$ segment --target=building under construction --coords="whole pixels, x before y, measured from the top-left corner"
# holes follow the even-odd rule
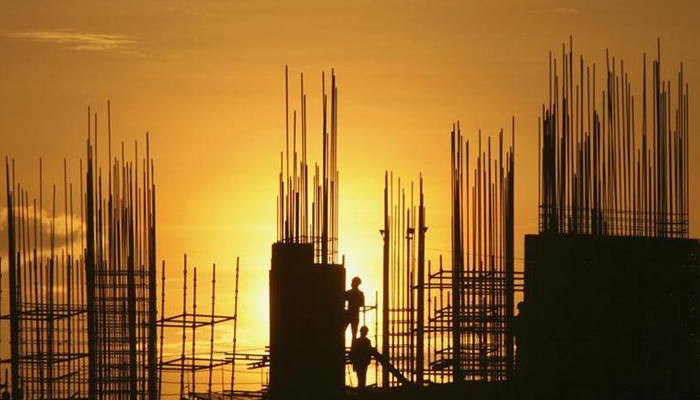
[[[147,138],[145,156],[139,159],[138,148],[134,148],[134,159],[126,159],[123,146],[120,157],[112,158],[110,116],[108,111],[108,166],[104,172],[98,167],[97,138],[97,115],[88,111],[88,136],[84,186],[82,161],[80,187],[77,193],[80,215],[74,219],[74,186],[68,183],[65,160],[63,190],[63,226],[59,226],[57,217],[57,192],[55,184],[49,194],[44,193],[41,161],[39,168],[40,181],[38,203],[15,178],[14,163],[6,163],[8,226],[8,312],[2,319],[9,322],[10,357],[2,360],[10,365],[9,389],[13,399],[33,398],[52,399],[81,398],[95,399],[140,398],[157,399],[158,371],[155,322],[156,317],[155,252],[155,185]]]
[[[452,173],[452,266],[443,266],[442,259],[434,269],[425,257],[426,211],[422,177],[417,187],[395,183],[392,175],[385,178],[383,240],[384,248],[381,346],[376,350],[377,371],[381,369],[381,385],[387,389],[469,381],[502,382],[513,376],[515,365],[512,325],[515,293],[522,288],[521,275],[515,274],[513,261],[514,149],[514,122],[508,144],[502,131],[494,142],[489,138],[483,143],[480,135],[476,144],[477,156],[469,163],[469,142],[463,139],[458,124],[453,130],[451,139]],[[294,398],[325,398],[342,395],[345,383],[344,304],[345,268],[337,259],[338,222],[337,115],[338,100],[335,75],[331,74],[328,94],[323,83],[323,147],[322,165],[315,165],[310,208],[307,155],[306,97],[301,76],[299,111],[289,112],[289,86],[286,74],[286,149],[280,157],[279,193],[277,200],[277,242],[273,245],[270,278],[270,393],[273,399]]]
[[[700,373],[700,273],[698,240],[688,238],[689,176],[688,86],[681,66],[675,83],[662,77],[660,49],[652,64],[650,85],[644,56],[642,99],[632,97],[630,80],[623,61],[607,57],[602,94],[597,101],[596,66],[585,66],[583,58],[575,61],[572,49],[563,47],[560,60],[550,57],[549,101],[543,105],[540,138],[540,234],[526,236],[525,299],[522,320],[520,373],[542,391],[557,391],[566,388],[603,397],[653,395],[669,398],[697,393]]]
[[[645,59],[642,100],[636,105],[624,64],[608,57],[602,95],[597,101],[596,68],[574,60],[571,45],[558,60],[550,56],[549,100],[543,107],[539,138],[539,234],[525,237],[525,270],[517,272],[514,263],[515,121],[508,133],[466,141],[457,122],[450,135],[450,256],[430,261],[426,256],[428,222],[423,177],[411,184],[389,173],[385,174],[381,305],[364,307],[375,312],[375,387],[360,394],[373,398],[521,397],[518,389],[545,396],[568,391],[601,397],[636,396],[652,393],[664,398],[698,394],[700,369],[700,244],[688,235],[689,185],[688,87],[681,67],[676,84],[662,79],[660,50],[653,64],[649,89]],[[97,115],[88,110],[87,156],[77,189],[69,180],[65,161],[63,191],[54,186],[45,194],[41,160],[39,166],[39,195],[35,200],[15,178],[14,162],[6,161],[8,256],[7,278],[0,274],[2,328],[0,359],[8,376],[5,389],[12,399],[159,399],[166,396],[164,383],[178,386],[166,395],[197,399],[235,398],[324,399],[356,396],[346,390],[346,269],[339,250],[338,92],[335,73],[322,76],[322,158],[312,169],[307,154],[307,107],[303,74],[300,79],[298,108],[290,107],[289,74],[285,71],[285,150],[281,153],[277,210],[277,238],[271,250],[269,353],[243,353],[237,348],[238,264],[234,281],[222,283],[236,291],[232,315],[216,303],[216,265],[211,268],[211,297],[203,307],[197,295],[199,269],[182,260],[182,311],[165,316],[165,262],[156,265],[156,186],[148,139],[142,155],[137,147],[112,152],[111,117],[108,104],[106,169],[98,161]],[[259,369],[269,367],[269,380],[260,391],[242,391],[235,386],[237,361]],[[234,336],[224,351],[215,347],[215,327],[232,323]],[[177,352],[164,353],[164,340],[177,345]]]
[[[475,381],[501,382],[513,377],[515,363],[512,325],[515,293],[522,289],[521,276],[514,271],[513,243],[514,124],[512,128],[510,145],[506,145],[502,131],[493,147],[489,137],[483,145],[480,132],[476,145],[477,157],[470,163],[469,152],[470,142],[464,139],[457,123],[451,133],[451,206],[452,256],[448,267],[440,257],[435,268],[425,256],[425,244],[427,231],[425,198],[422,177],[418,185],[418,201],[414,202],[414,186],[402,187],[400,178],[395,189],[393,176],[386,179],[385,192],[384,247],[383,330],[382,352],[410,383],[418,386]],[[385,367],[382,376],[384,388],[403,384],[400,379],[392,378]]]
[[[16,178],[14,162],[6,161],[8,255],[9,263],[5,278],[0,273],[0,299],[10,304],[0,304],[2,326],[0,332],[9,332],[9,340],[0,336],[5,379],[3,386],[13,399],[159,399],[163,392],[163,375],[176,370],[180,378],[180,398],[189,398],[201,393],[212,394],[212,373],[215,369],[230,368],[231,383],[216,388],[217,393],[234,393],[235,329],[238,292],[238,266],[236,271],[234,315],[215,314],[215,269],[212,273],[211,313],[197,312],[197,287],[195,270],[192,310],[187,308],[187,265],[184,261],[183,314],[166,317],[163,312],[165,297],[165,261],[161,268],[160,315],[157,309],[156,225],[154,168],[147,134],[145,152],[139,153],[138,144],[134,144],[133,153],[123,145],[113,155],[110,107],[107,103],[107,155],[98,154],[98,115],[88,110],[87,163],[80,162],[80,178],[78,187],[68,180],[68,163],[64,159],[62,188],[53,184],[46,194],[43,176],[43,162],[39,162],[39,197],[34,199]],[[234,323],[234,339],[228,356],[213,357],[214,326],[222,323]],[[172,327],[182,331],[182,354],[178,357],[163,354],[163,338]],[[207,357],[195,354],[195,333],[203,328],[211,338]],[[208,373],[207,388],[195,385],[195,376]],[[263,361],[263,354],[244,357],[248,362]],[[184,351],[188,333],[191,341],[191,354]],[[103,158],[107,161],[104,170],[99,162]],[[236,392],[241,397],[249,394]]]
[[[345,277],[344,263],[338,263],[337,251],[338,213],[337,123],[337,92],[335,75],[331,73],[328,93],[323,76],[323,147],[322,164],[314,167],[311,203],[309,208],[309,170],[307,162],[306,96],[302,74],[300,82],[300,114],[293,110],[290,133],[288,74],[285,70],[286,96],[286,152],[282,152],[279,181],[277,240],[272,246],[272,260],[270,272],[270,394],[272,399],[323,399],[339,397],[343,392],[345,384],[344,307]]]
[[[641,106],[636,104],[623,63],[608,59],[602,95],[597,101],[595,69],[573,60],[573,52],[562,48],[562,61],[550,60],[550,98],[540,122],[540,234],[525,237],[525,271],[519,273],[514,266],[514,227],[515,123],[510,134],[471,143],[477,155],[470,163],[470,142],[463,139],[458,123],[453,129],[451,143],[451,215],[452,246],[450,260],[426,260],[425,245],[428,230],[423,182],[403,184],[388,172],[385,178],[381,326],[376,355],[382,389],[366,392],[378,398],[430,393],[449,398],[471,393],[476,396],[518,396],[513,390],[532,389],[543,396],[568,391],[603,397],[657,393],[662,396],[697,393],[700,368],[700,329],[698,241],[688,239],[688,87],[681,67],[676,85],[662,79],[659,59],[653,63],[652,83],[648,89],[645,65]],[[305,190],[304,163],[285,169],[282,157],[278,217],[279,242],[273,246],[272,294],[274,303],[280,287],[299,278],[275,281],[285,243],[325,243],[323,221],[313,220],[310,238],[302,238],[307,222],[298,223],[296,215],[305,215]],[[334,161],[336,155],[335,122],[329,135],[324,132],[324,176],[316,180],[337,188],[337,169],[326,172],[327,142]],[[325,200],[326,187],[315,185],[315,201]],[[319,254],[319,246],[308,245],[303,259]],[[334,296],[333,315],[340,315],[342,307]],[[311,213],[316,219],[324,208],[316,204]],[[278,368],[273,345],[271,369]],[[326,285],[338,295],[341,284]],[[272,319],[278,318],[279,309],[272,305]],[[307,306],[302,313],[315,313],[313,306]],[[327,258],[321,246],[320,265]],[[296,143],[291,156],[296,164]],[[273,326],[271,336],[280,335]]]

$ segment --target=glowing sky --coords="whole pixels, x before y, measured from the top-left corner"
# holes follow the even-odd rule
[[[466,138],[475,138],[478,129],[494,135],[516,116],[516,266],[522,266],[523,234],[536,232],[537,117],[547,94],[547,52],[561,52],[561,44],[574,35],[574,52],[583,54],[589,62],[603,63],[606,47],[630,67],[635,95],[639,94],[643,52],[653,54],[660,36],[667,79],[683,60],[690,85],[691,155],[700,154],[700,140],[693,135],[700,116],[700,102],[694,101],[700,82],[700,4],[696,0],[645,2],[608,0],[568,1],[538,0],[504,1],[173,1],[41,1],[0,3],[0,153],[16,158],[20,179],[33,188],[39,157],[43,157],[49,181],[59,181],[64,156],[76,181],[78,158],[84,157],[85,111],[89,104],[105,115],[107,98],[112,100],[114,138],[130,144],[150,131],[158,189],[158,258],[167,260],[171,293],[179,293],[182,253],[203,270],[204,281],[209,281],[209,265],[218,263],[220,312],[232,312],[232,281],[236,255],[241,257],[242,288],[239,344],[256,349],[267,343],[267,277],[271,244],[275,237],[275,202],[279,154],[284,144],[284,65],[289,64],[293,85],[301,71],[306,72],[309,107],[310,158],[319,160],[320,71],[335,68],[339,89],[340,251],[346,255],[349,276],[361,275],[369,298],[380,287],[383,172],[387,169],[414,181],[423,172],[428,210],[428,258],[435,259],[449,250],[449,131],[453,122],[460,119]],[[700,236],[697,202],[700,186],[695,179],[691,183],[691,236]],[[691,159],[691,172],[700,172],[700,163]],[[206,303],[208,288],[201,288],[201,300]]]

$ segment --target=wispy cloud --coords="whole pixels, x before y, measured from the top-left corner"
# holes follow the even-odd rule
[[[536,8],[531,11],[537,14],[554,14],[558,16],[575,16],[581,14],[583,10],[577,7],[571,7],[559,6],[561,7],[541,8]]]
[[[119,34],[112,34],[63,30],[52,31],[48,30],[40,30],[36,31],[12,32],[4,32],[6,38],[45,43],[54,43],[76,51],[90,51],[97,52],[101,51],[116,52],[128,54],[139,54],[133,50],[138,41],[134,38]]]
[[[562,15],[576,15],[580,13],[580,9],[579,8],[571,7],[558,7],[551,9],[551,12],[555,14]]]

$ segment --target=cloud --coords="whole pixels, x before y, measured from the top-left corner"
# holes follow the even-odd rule
[[[41,31],[9,32],[4,33],[5,38],[31,41],[33,42],[57,44],[66,47],[71,50],[80,51],[90,51],[97,52],[102,51],[115,52],[127,54],[139,54],[133,51],[134,46],[139,42],[135,39],[121,34],[112,34],[84,32],[69,30],[48,31]]]
[[[557,7],[552,9],[551,8],[551,12],[555,14],[562,15],[576,15],[580,13],[580,9],[572,7]]]
[[[565,7],[561,7],[543,8],[538,8],[531,10],[536,14],[544,15],[549,14],[554,14],[558,16],[575,16],[581,14],[582,11],[581,8],[573,7]]]
[[[50,243],[50,235],[53,223],[54,237],[54,251],[58,254],[70,247],[78,253],[80,252],[81,235],[85,234],[86,227],[82,222],[78,215],[62,214],[57,214],[55,218],[52,217],[52,212],[45,209],[37,212],[36,219],[34,217],[34,209],[31,204],[27,209],[22,210],[18,207],[15,208],[15,222],[17,229],[20,225],[24,225],[28,231],[29,242],[27,246],[31,249],[36,246],[34,232],[35,227],[43,234],[44,242],[43,257],[49,256],[51,250]],[[0,209],[0,258],[6,259],[8,250],[7,235],[8,230],[7,207],[5,206]],[[73,238],[73,242],[69,241]]]

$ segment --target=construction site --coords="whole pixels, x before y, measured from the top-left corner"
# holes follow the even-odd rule
[[[363,294],[357,303],[340,249],[339,86],[335,71],[322,74],[322,129],[307,129],[307,94],[303,73],[296,84],[285,67],[285,147],[280,153],[276,205],[276,237],[271,245],[271,265],[253,267],[269,273],[269,346],[262,352],[241,351],[238,332],[239,294],[239,271],[250,271],[235,263],[235,281],[217,280],[217,267],[194,267],[185,255],[176,265],[157,258],[156,229],[156,171],[147,134],[144,147],[112,149],[111,110],[107,104],[106,130],[98,125],[98,115],[88,108],[85,151],[77,184],[70,178],[64,161],[63,183],[45,185],[39,161],[39,193],[29,193],[16,176],[14,160],[6,159],[7,259],[0,259],[0,344],[3,400],[114,399],[288,399],[559,398],[563,392],[586,398],[694,398],[700,394],[700,243],[689,236],[689,88],[681,65],[674,82],[662,75],[660,46],[649,73],[644,55],[642,99],[634,97],[625,63],[607,55],[602,75],[573,53],[573,42],[562,46],[560,58],[549,53],[548,99],[544,99],[538,126],[538,232],[515,238],[516,141],[533,141],[535,134],[517,134],[515,117],[506,118],[508,128],[492,135],[462,132],[459,121],[442,134],[445,158],[450,160],[450,204],[431,204],[422,175],[409,182],[390,170],[384,173],[383,222],[378,220],[376,246],[382,248],[380,292]],[[431,259],[425,254],[430,225],[450,227],[450,256]],[[242,390],[235,372],[243,368],[260,372],[260,390]],[[358,343],[366,337],[372,342],[370,368],[358,361]],[[450,221],[428,220],[429,207],[449,207]],[[312,131],[323,152],[315,164],[306,150]],[[366,387],[351,385],[346,372],[350,368],[368,375]],[[524,269],[516,268],[515,241],[524,241]],[[183,281],[180,293],[165,292],[167,276]],[[234,304],[217,304],[217,289],[234,293]],[[215,338],[217,329],[232,333],[224,349]],[[203,280],[211,296],[202,303],[196,293]],[[108,154],[97,154],[97,142],[107,137]],[[298,101],[290,100],[290,85],[300,88]],[[182,311],[166,316],[166,300]]]

